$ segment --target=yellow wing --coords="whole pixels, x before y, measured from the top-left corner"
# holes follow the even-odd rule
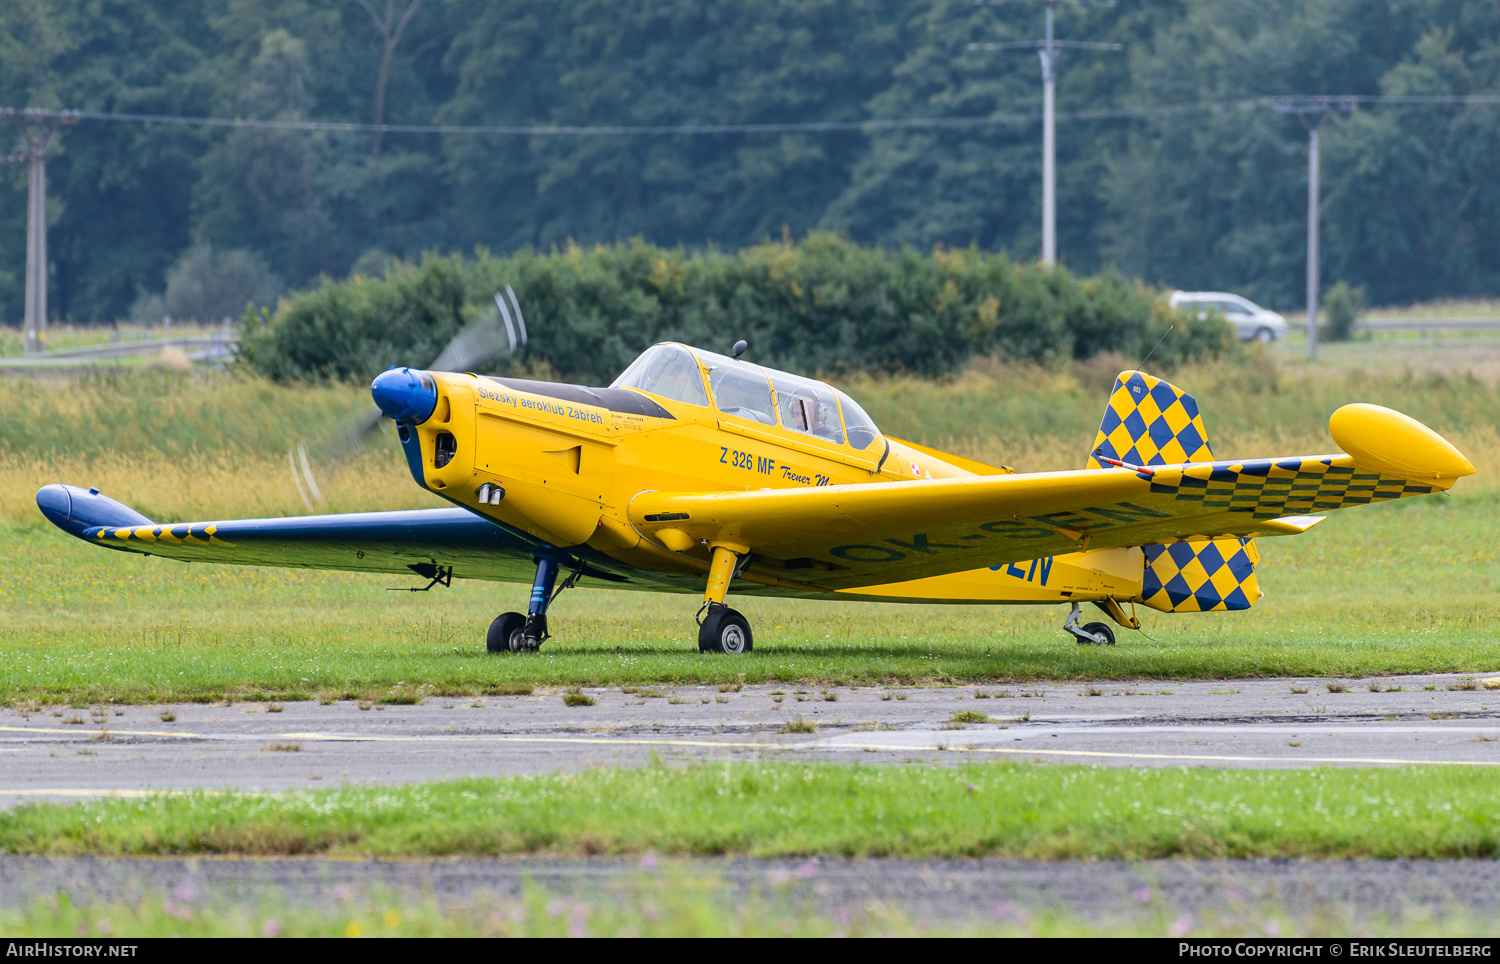
[[[822,487],[713,493],[643,492],[630,503],[630,520],[643,535],[670,549],[697,556],[715,541],[758,554],[757,566],[785,571],[787,578],[828,589],[851,588],[953,573],[1082,549],[1149,545],[1227,535],[1244,537],[1300,533],[1312,525],[1311,513],[1445,490],[1474,467],[1445,440],[1407,416],[1368,404],[1342,407],[1330,422],[1337,442],[1356,454],[1215,462]]]

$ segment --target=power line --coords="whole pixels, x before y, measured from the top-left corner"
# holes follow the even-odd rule
[[[74,112],[31,109],[17,112],[12,109],[0,109],[0,122],[18,126],[22,131],[22,142],[18,151],[0,158],[0,163],[25,163],[29,165],[29,180],[24,321],[24,351],[29,354],[46,350],[47,333],[47,284],[48,270],[46,220],[46,159],[59,127],[75,125],[77,121]]]
[[[1042,122],[1043,112],[1010,113],[939,118],[909,118],[808,122],[729,124],[636,125],[408,125],[300,120],[273,120],[94,111],[50,111],[28,108],[25,114],[38,120],[68,117],[74,120],[113,123],[165,124],[179,126],[363,133],[528,136],[624,136],[847,132],[916,129],[970,128]],[[1056,112],[1058,120],[1094,121],[1275,106],[1279,102],[1324,100],[1374,105],[1478,106],[1500,104],[1500,95],[1290,95],[1283,97],[1267,96],[1204,102],[1066,111]],[[0,118],[23,113],[12,108],[0,108]]]
[[[1123,46],[1115,43],[1068,41],[1056,40],[1054,33],[1054,8],[1056,0],[1045,0],[1045,38],[1038,41],[969,43],[967,49],[971,51],[982,50],[991,51],[1035,48],[1039,54],[1043,86],[1043,144],[1042,241],[1041,262],[1048,266],[1056,264],[1056,243],[1055,128],[1056,124],[1055,89],[1057,57],[1063,48],[1069,48],[1104,51],[1121,51]],[[981,5],[985,0],[975,0]]]

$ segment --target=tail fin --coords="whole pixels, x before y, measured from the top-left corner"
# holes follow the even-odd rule
[[[1099,455],[1134,465],[1158,465],[1210,461],[1214,458],[1195,398],[1165,381],[1140,371],[1127,371],[1118,375],[1086,466],[1103,469]],[[1261,596],[1254,570],[1260,558],[1253,541],[1232,536],[1208,540],[1144,546],[1145,564],[1141,601],[1149,607],[1168,612],[1243,610],[1253,605]]]
[[[1097,456],[1101,455],[1136,465],[1158,465],[1213,460],[1196,399],[1167,382],[1139,371],[1126,371],[1118,376],[1108,401],[1100,428],[1086,465],[1090,468],[1103,468]]]

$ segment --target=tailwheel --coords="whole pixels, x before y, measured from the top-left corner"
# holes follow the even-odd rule
[[[1095,622],[1080,626],[1080,605],[1074,601],[1063,625],[1064,631],[1075,638],[1080,645],[1115,645],[1115,639],[1112,629],[1102,622]]]
[[[1085,632],[1095,637],[1098,645],[1105,645],[1110,646],[1115,645],[1115,637],[1111,627],[1102,622],[1091,622],[1082,627]]]
[[[527,617],[517,612],[506,612],[495,618],[488,630],[486,640],[487,651],[493,653],[519,651],[526,648],[524,632]]]
[[[699,627],[699,648],[701,652],[711,652],[727,654],[738,654],[750,652],[753,648],[753,636],[747,619],[738,611],[719,604],[709,606],[709,611]]]

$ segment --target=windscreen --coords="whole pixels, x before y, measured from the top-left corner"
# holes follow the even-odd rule
[[[704,406],[708,404],[699,367],[692,354],[680,345],[662,344],[654,346],[643,353],[611,384],[609,388],[631,388],[689,404]]]
[[[841,406],[849,444],[858,450],[864,450],[880,437],[879,430],[871,418],[855,401],[842,391],[834,389]]]

